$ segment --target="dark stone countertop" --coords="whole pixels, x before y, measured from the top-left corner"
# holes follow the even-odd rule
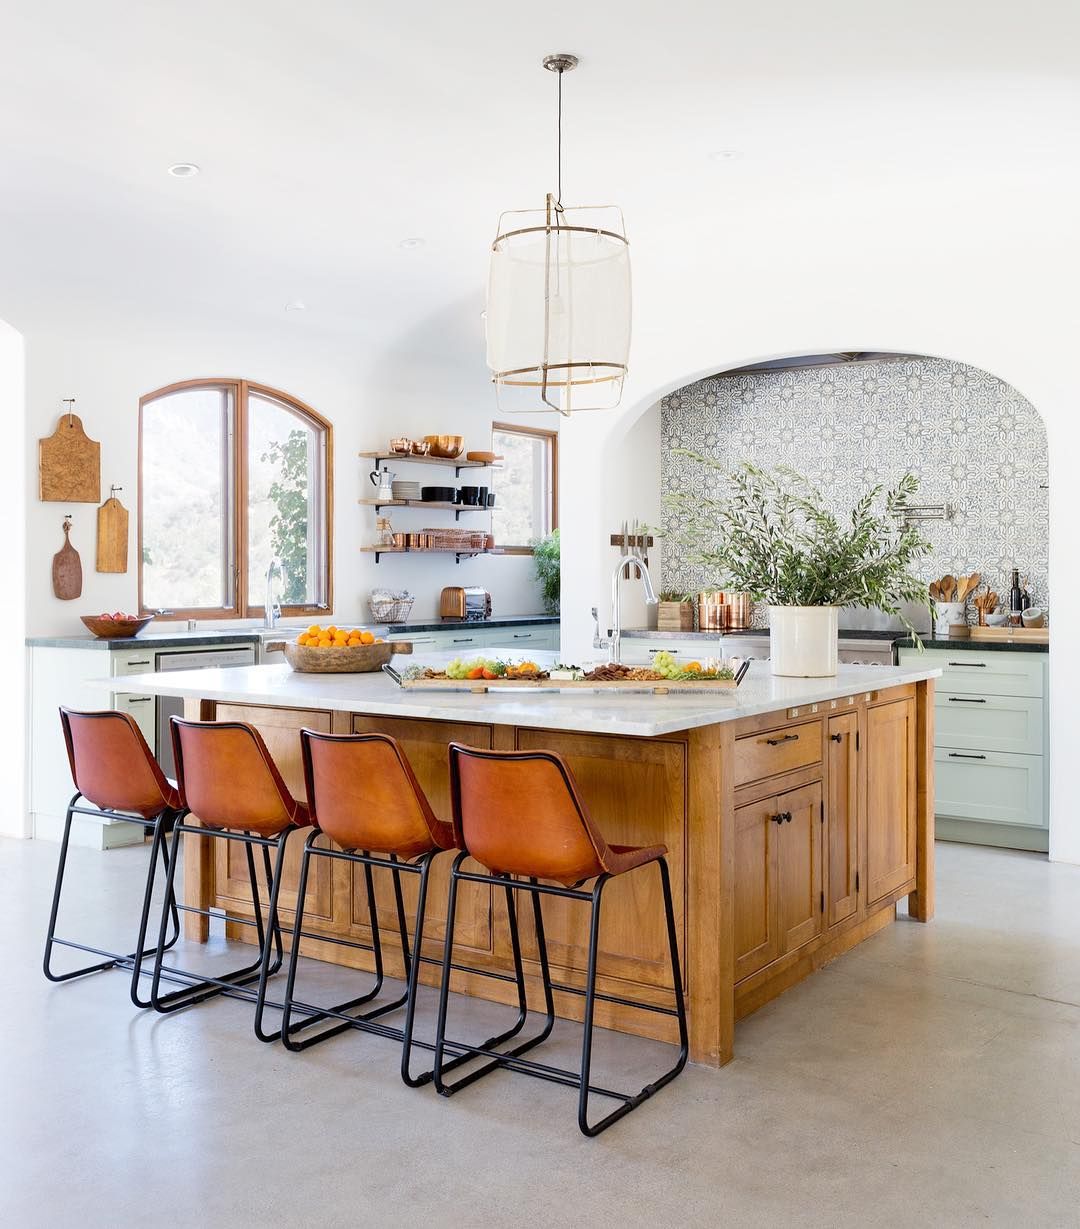
[[[526,626],[559,624],[560,618],[556,615],[538,614],[536,615],[519,615],[493,616],[489,618],[472,620],[453,618],[442,618],[426,621],[401,623],[387,625],[388,632],[395,635],[416,632],[448,630],[464,628],[486,629],[510,626]]]
[[[1024,652],[1049,653],[1049,644],[1032,642],[1026,640],[951,638],[922,637],[924,648],[953,652],[957,651]],[[912,648],[914,644],[910,637],[896,639],[894,648]]]

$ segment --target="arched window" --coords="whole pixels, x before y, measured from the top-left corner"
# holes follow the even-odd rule
[[[274,596],[286,615],[329,609],[332,601],[332,427],[317,412],[285,393],[246,380],[190,380],[157,390],[140,398],[138,539],[140,609],[203,617],[254,617],[264,612],[267,571],[274,560],[282,565],[274,580]]]

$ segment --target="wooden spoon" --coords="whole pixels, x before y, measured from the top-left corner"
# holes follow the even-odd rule
[[[941,580],[940,585],[943,602],[950,602],[955,600],[955,596],[957,584],[956,579],[950,574],[946,574]]]
[[[929,585],[929,596],[932,601],[936,602],[940,601],[940,586],[938,581],[932,581]]]

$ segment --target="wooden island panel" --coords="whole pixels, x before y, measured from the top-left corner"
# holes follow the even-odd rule
[[[893,920],[896,900],[920,887],[925,918],[932,911],[932,768],[924,763],[932,744],[933,680],[825,704],[809,720],[805,711],[781,712],[652,738],[200,701],[188,709],[205,717],[251,721],[263,733],[291,788],[301,795],[299,728],[387,732],[400,740],[437,814],[450,820],[447,743],[559,751],[571,765],[590,811],[612,844],[664,844],[668,846],[694,1061],[719,1066],[732,1057],[735,1021]],[[599,985],[603,991],[668,1006],[670,987],[658,872],[646,867],[611,883],[604,896]],[[304,928],[331,938],[369,939],[363,871],[323,859],[310,894]],[[510,949],[503,893],[478,885],[462,885],[456,953],[462,963],[509,972]],[[252,916],[244,865],[218,850],[209,864],[194,851],[185,855],[188,901]],[[545,927],[554,977],[580,986],[586,962],[588,909],[550,896],[544,900]],[[607,1027],[672,1041],[675,1027],[667,1017],[599,1003],[596,1022]],[[440,958],[445,924],[446,884],[452,856],[447,853],[433,867],[424,955]],[[386,964],[390,975],[400,975],[395,913],[388,872],[376,871]],[[533,1004],[541,1003],[530,904],[523,895],[516,900]],[[509,1003],[515,994],[510,984],[455,972],[452,988]],[[370,969],[371,955],[313,939],[303,949],[323,960]],[[290,925],[302,834],[292,837],[283,893],[283,924]],[[581,997],[556,995],[559,1015],[580,1019]],[[415,877],[402,876],[410,919],[415,899]],[[437,982],[438,967],[425,965],[423,981]],[[251,942],[250,927],[234,927],[237,937]]]

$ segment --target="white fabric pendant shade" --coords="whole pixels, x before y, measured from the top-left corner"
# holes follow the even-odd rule
[[[548,209],[503,213],[492,251],[486,316],[487,356],[501,412],[559,411],[564,413],[612,408],[619,403],[627,367],[631,328],[631,282],[629,252],[621,211],[613,206],[567,208],[557,211],[550,197]]]

